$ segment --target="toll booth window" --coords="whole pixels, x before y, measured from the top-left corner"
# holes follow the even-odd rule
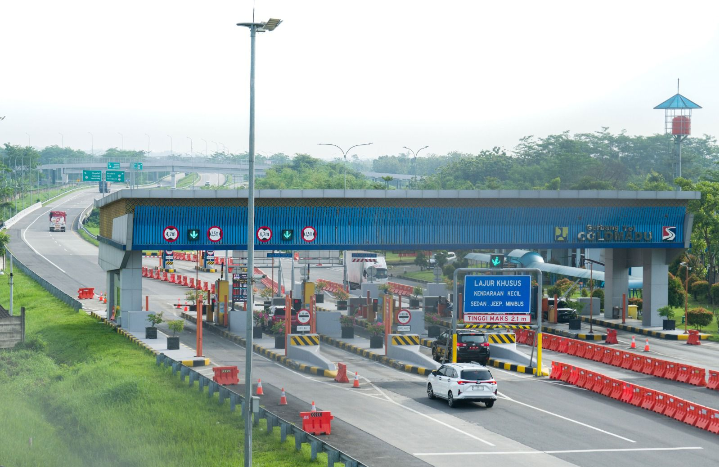
[[[491,380],[492,376],[490,372],[486,370],[463,370],[461,373],[461,379],[463,380],[476,381],[480,381]]]

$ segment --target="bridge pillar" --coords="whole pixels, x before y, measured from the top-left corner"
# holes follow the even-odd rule
[[[605,317],[610,317],[613,306],[622,306],[622,294],[628,293],[629,278],[628,269],[628,253],[626,249],[604,249],[605,275],[605,303],[604,307]]]
[[[667,251],[664,249],[647,249],[643,251],[643,297],[642,326],[660,326],[662,323],[662,318],[658,315],[657,310],[662,307],[668,305],[668,270]]]
[[[171,172],[171,187],[176,188],[176,174],[175,172]]]

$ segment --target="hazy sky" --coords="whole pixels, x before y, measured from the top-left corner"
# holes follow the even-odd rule
[[[365,159],[430,145],[423,155],[457,151],[475,153],[498,145],[511,150],[522,136],[598,131],[604,126],[636,136],[663,132],[663,113],[652,108],[676,93],[676,80],[681,77],[681,93],[705,108],[694,112],[693,133],[719,135],[719,3],[715,1],[424,1],[299,1],[71,0],[5,0],[0,3],[0,118],[0,143],[31,144],[38,148],[63,142],[67,146],[90,151],[92,132],[96,151],[124,144],[125,149],[147,149],[148,136],[152,152],[169,151],[171,135],[175,153],[190,153],[190,136],[195,152],[214,151],[217,141],[236,153],[248,150],[250,37],[248,30],[234,25],[252,20],[253,4],[257,22],[277,17],[285,21],[273,32],[258,34],[256,56],[256,148],[259,153],[308,153],[328,160],[341,155],[337,149],[316,144],[332,142],[344,148],[369,141],[375,144],[352,151]]]

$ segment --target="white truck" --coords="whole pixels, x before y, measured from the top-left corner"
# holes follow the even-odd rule
[[[370,257],[353,257],[353,253],[370,254],[370,252],[364,251],[345,251],[344,256],[344,263],[347,269],[347,278],[350,290],[360,289],[362,283],[370,282],[380,284],[386,284],[388,276],[385,257],[378,255],[374,258]]]
[[[67,214],[63,211],[50,211],[49,216],[49,230],[52,232],[65,232],[66,228],[66,218]]]

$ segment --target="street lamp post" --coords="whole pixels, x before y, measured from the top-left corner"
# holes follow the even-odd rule
[[[685,306],[684,329],[684,334],[687,334],[688,314],[688,273],[691,268],[689,267],[688,262],[683,262],[679,264],[685,267]]]
[[[411,149],[407,147],[403,147],[403,148],[408,150],[413,153],[414,165],[414,182],[416,185],[417,175],[417,161],[416,163],[417,156],[421,150],[428,148],[428,146],[424,146],[416,151],[416,153]]]
[[[347,188],[346,169],[347,155],[353,148],[361,146],[371,145],[374,143],[364,143],[355,145],[350,147],[346,152],[342,150],[342,148],[335,144],[329,143],[320,143],[317,145],[325,145],[337,147],[343,154],[344,162],[344,187],[345,191]]]
[[[194,163],[193,144],[192,138],[188,137],[186,138],[190,140],[191,148],[190,146],[191,160],[192,164],[193,176],[194,176],[195,165]],[[196,189],[195,188],[195,184],[193,181],[192,186],[192,190]]]
[[[64,135],[61,133],[59,133],[61,137],[61,148],[64,148]]]
[[[90,134],[91,138],[91,155],[95,156],[94,155],[94,135],[90,132],[87,133]]]
[[[248,176],[249,180],[247,217],[248,221],[247,234],[247,266],[248,276],[247,290],[246,339],[245,399],[245,426],[244,455],[245,467],[252,467],[252,373],[253,304],[254,262],[254,171],[255,149],[255,40],[257,32],[272,31],[280,24],[282,20],[270,18],[266,23],[237,23],[237,26],[246,27],[250,30],[251,42],[250,82],[249,153],[249,159]]]

